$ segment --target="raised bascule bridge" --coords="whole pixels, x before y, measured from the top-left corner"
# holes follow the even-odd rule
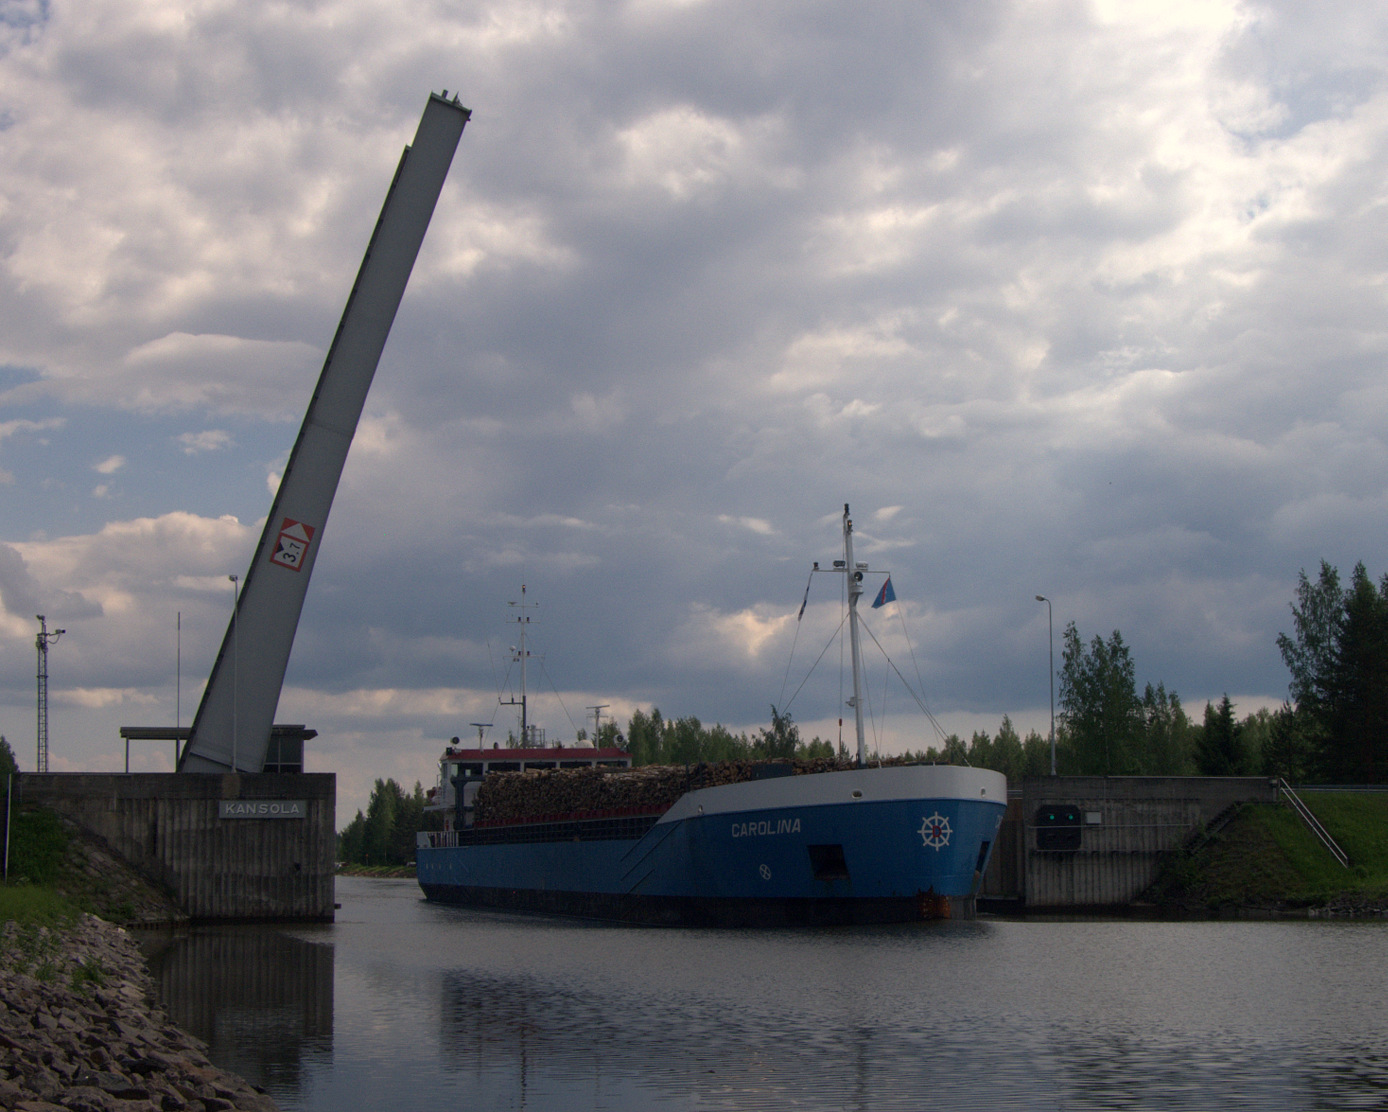
[[[401,156],[249,568],[238,585],[234,610],[193,722],[189,728],[122,727],[127,749],[131,740],[166,741],[179,747],[176,773],[24,773],[17,782],[21,803],[46,805],[70,818],[174,897],[193,920],[331,920],[334,912],[335,774],[304,773],[303,747],[317,732],[302,725],[275,725],[274,719],[293,642],[326,522],[375,371],[470,112],[446,92],[430,95],[413,141]]]

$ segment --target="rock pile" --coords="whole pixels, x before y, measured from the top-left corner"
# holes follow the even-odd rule
[[[251,1112],[276,1112],[276,1103],[241,1079],[211,1066],[202,1043],[172,1025],[154,999],[153,985],[136,945],[122,929],[87,915],[79,924],[61,931],[6,923],[0,938],[0,1108],[34,1112],[212,1112],[235,1109]]]
[[[682,766],[655,765],[626,769],[589,768],[565,770],[533,770],[490,774],[479,789],[475,804],[475,821],[482,823],[506,823],[566,814],[631,810],[658,812],[669,808],[685,791],[736,783],[776,774],[808,774],[852,768],[853,762],[838,757],[779,761],[728,761]]]

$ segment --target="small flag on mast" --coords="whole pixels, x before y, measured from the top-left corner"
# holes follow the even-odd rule
[[[872,604],[872,608],[879,608],[888,603],[895,602],[896,596],[891,581],[890,577],[888,577]]]

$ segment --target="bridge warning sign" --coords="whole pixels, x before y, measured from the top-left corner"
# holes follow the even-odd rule
[[[315,531],[313,526],[284,517],[270,561],[295,571],[300,571]]]

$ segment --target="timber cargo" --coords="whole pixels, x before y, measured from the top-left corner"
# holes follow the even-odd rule
[[[849,759],[820,758],[811,760],[703,762],[691,765],[656,765],[618,770],[600,766],[578,769],[528,769],[522,772],[498,772],[486,778],[476,794],[474,812],[465,821],[467,825],[518,822],[536,815],[631,808],[664,812],[687,791],[785,775],[801,775],[853,768]]]

